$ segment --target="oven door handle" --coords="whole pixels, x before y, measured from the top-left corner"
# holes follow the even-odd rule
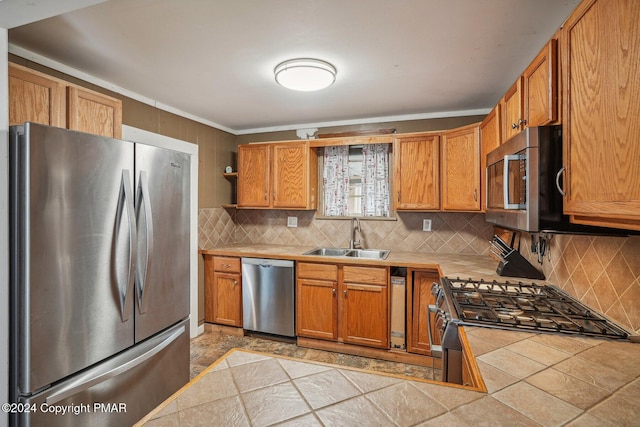
[[[504,155],[503,186],[504,209],[515,210],[526,209],[526,204],[509,203],[509,162],[522,160],[526,158],[524,155],[515,154],[513,155]]]
[[[427,320],[427,324],[429,344],[431,356],[438,357],[442,356],[442,345],[434,345],[433,332],[435,325],[432,325],[432,321],[431,314],[433,313],[434,315],[438,313],[438,308],[433,304],[428,305]]]

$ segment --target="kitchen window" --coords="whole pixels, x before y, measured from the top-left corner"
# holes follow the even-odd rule
[[[321,176],[320,182],[321,206],[319,210],[325,217],[348,217],[387,218],[391,216],[390,189],[390,144],[367,144],[365,145],[335,146],[324,147],[321,151],[320,160],[321,164],[319,169]]]

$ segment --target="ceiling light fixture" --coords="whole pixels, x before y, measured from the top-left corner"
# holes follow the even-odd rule
[[[335,80],[337,72],[335,67],[331,64],[322,60],[306,58],[299,58],[285,61],[276,66],[274,70],[275,78],[276,82],[282,86],[297,91],[315,91],[323,89],[333,84]]]

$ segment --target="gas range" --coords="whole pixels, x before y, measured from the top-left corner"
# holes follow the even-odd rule
[[[466,280],[442,278],[441,287],[448,301],[450,320],[458,324],[549,333],[559,333],[627,340],[629,336],[627,331],[553,285],[516,282],[489,282],[481,280]]]

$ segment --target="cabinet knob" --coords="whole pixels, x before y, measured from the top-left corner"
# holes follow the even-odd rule
[[[336,290],[334,287],[332,290],[333,295],[335,296],[336,294]]]
[[[512,129],[516,129],[518,126],[518,124],[516,123],[512,123]]]
[[[343,293],[346,298],[347,294],[347,290],[345,289],[344,291],[343,289]]]
[[[233,285],[236,285],[238,284],[238,281],[236,280],[235,279],[233,283],[235,284]]]
[[[523,119],[520,119],[518,123],[519,126],[525,126],[527,123],[527,121]]]

